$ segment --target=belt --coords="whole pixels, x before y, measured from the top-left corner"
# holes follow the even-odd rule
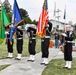
[[[17,38],[19,40],[24,38]]]
[[[37,38],[33,38],[31,39],[35,39]]]
[[[45,38],[50,38],[50,36],[46,36]]]
[[[32,39],[37,39],[35,38],[29,38]]]
[[[7,38],[5,39],[9,39],[11,38]]]
[[[5,39],[9,39],[11,38],[7,38]],[[12,37],[12,39],[13,39],[13,38]]]
[[[66,41],[66,43],[73,43],[73,41]]]

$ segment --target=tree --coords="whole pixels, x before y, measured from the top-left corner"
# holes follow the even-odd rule
[[[32,23],[36,25],[39,23],[35,20],[34,19]]]
[[[12,13],[8,13],[8,16],[11,22],[12,19]]]
[[[76,26],[76,23],[73,25]]]
[[[23,18],[26,17],[28,17],[29,16],[27,11],[25,9],[21,8],[20,7],[20,11]]]
[[[20,7],[21,16],[23,17],[25,24],[30,23],[31,25],[32,21],[29,16],[27,11],[25,9],[21,8]]]
[[[27,25],[27,23],[31,24],[32,22],[30,18],[31,17],[25,17],[24,20]]]
[[[8,0],[5,0],[3,3],[7,13],[11,12],[11,6]]]

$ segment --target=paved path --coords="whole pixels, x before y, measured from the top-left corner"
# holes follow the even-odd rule
[[[0,60],[0,65],[9,64],[11,64],[11,66],[10,66],[5,69],[1,71],[0,70],[0,75],[41,75],[42,72],[46,66],[40,65],[40,64],[42,61],[41,57],[41,53],[37,53],[39,54],[36,54],[35,60],[36,58],[35,62],[27,62],[28,57],[24,58],[26,57],[22,58],[23,59],[19,61],[12,59],[6,59]],[[49,61],[53,59],[62,58],[63,58],[63,53],[60,52],[59,49],[51,48],[53,49],[49,49],[50,52],[49,55],[50,53],[49,57]],[[74,53],[74,56],[76,56],[76,53]]]

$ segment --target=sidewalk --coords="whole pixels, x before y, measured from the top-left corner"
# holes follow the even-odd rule
[[[35,60],[36,58],[35,62],[27,62],[28,57],[23,57],[22,60],[18,61],[13,59],[6,59],[0,60],[0,65],[9,64],[11,64],[11,66],[10,66],[5,69],[1,71],[0,70],[0,75],[41,75],[42,73],[42,72],[46,66],[42,65],[39,64],[42,62],[41,56],[41,52],[37,54],[36,55]],[[49,57],[49,61],[53,59],[59,58],[63,58],[63,54],[58,50],[60,49],[51,48],[53,49],[49,49],[50,52],[49,55],[50,53]],[[73,55],[76,56],[76,54]]]

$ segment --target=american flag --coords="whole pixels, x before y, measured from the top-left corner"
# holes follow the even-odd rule
[[[44,0],[44,4],[43,5],[41,14],[38,21],[37,34],[37,35],[41,37],[46,36],[46,35],[45,31],[44,33],[45,27],[46,26],[48,21],[49,21],[48,8],[48,4],[47,0]]]

